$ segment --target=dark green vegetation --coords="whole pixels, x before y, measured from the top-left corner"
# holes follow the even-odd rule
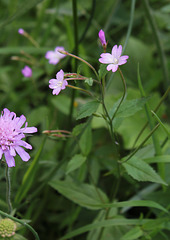
[[[143,0],[139,1],[101,0],[55,0],[0,0],[0,111],[5,107],[19,115],[25,114],[29,125],[38,127],[38,133],[27,139],[33,147],[30,161],[26,163],[16,156],[16,167],[11,169],[11,199],[14,211],[13,215],[19,219],[27,219],[29,224],[37,231],[41,240],[69,239],[82,240],[121,240],[146,239],[159,240],[170,239],[170,220],[168,211],[170,202],[169,186],[170,180],[170,149],[169,144],[170,124],[170,80],[169,76],[170,62],[170,5],[168,0]],[[91,85],[91,80],[96,78],[92,70],[86,65],[67,56],[56,65],[50,65],[44,56],[48,50],[53,50],[57,46],[62,46],[69,52],[78,55],[93,65],[98,73],[100,67],[100,78],[106,78],[106,85],[105,104],[112,120],[114,136],[118,144],[113,143],[108,127],[104,119],[100,117],[103,112],[102,106],[85,93],[67,88],[57,96],[53,96],[48,82],[61,68],[65,72],[77,72],[89,78],[88,83],[72,81],[72,85],[83,88],[94,93],[100,98],[100,90],[97,84]],[[124,54],[129,56],[128,62],[121,67],[127,86],[126,98],[114,117],[115,112],[123,93],[122,81],[118,71],[114,73],[105,71],[98,60],[103,50],[98,38],[99,29],[104,29],[108,42],[107,53],[116,44],[125,47]],[[0,176],[0,209],[8,214],[8,207],[6,201],[5,163],[1,161]],[[70,130],[72,138],[43,135],[43,130],[57,130]],[[18,34],[18,28],[23,28],[38,42],[39,47],[33,46],[29,40]],[[33,71],[32,79],[22,77],[21,70],[25,65],[29,65]],[[34,239],[32,233],[25,227],[18,232],[27,239]],[[151,110],[157,114],[151,114]],[[160,126],[156,126],[161,121]]]

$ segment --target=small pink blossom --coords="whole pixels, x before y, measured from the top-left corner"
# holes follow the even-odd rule
[[[103,63],[104,64],[110,64],[107,66],[107,70],[109,71],[112,70],[112,72],[116,72],[118,68],[119,65],[122,65],[126,63],[128,58],[130,57],[126,55],[122,56],[121,57],[122,51],[122,47],[120,44],[118,48],[116,44],[112,49],[111,55],[110,53],[102,53],[100,56],[99,62]]]
[[[64,47],[57,46],[59,47],[56,47],[54,51],[47,51],[46,55],[45,56],[46,59],[48,59],[50,64],[56,65],[61,59],[65,57],[65,55],[60,53],[60,52],[57,51],[60,50],[64,51]]]
[[[21,71],[24,76],[24,77],[28,78],[32,77],[32,70],[29,66],[25,66]]]
[[[100,41],[102,45],[102,46],[106,46],[107,45],[105,37],[105,34],[103,30],[101,29],[99,32],[98,36],[99,36]]]
[[[64,80],[64,73],[62,69],[56,74],[56,79],[53,79],[49,80],[49,88],[53,89],[52,95],[53,93],[53,95],[57,95],[59,94],[61,90],[65,89],[68,84],[67,80]]]
[[[18,28],[18,33],[22,35],[25,33],[24,29],[20,28],[19,30]]]
[[[0,117],[0,159],[2,159],[2,155],[4,154],[8,167],[14,167],[15,163],[14,156],[16,156],[16,151],[23,161],[28,161],[30,158],[29,154],[21,147],[24,147],[28,149],[32,149],[32,146],[26,142],[22,140],[25,136],[25,133],[32,133],[37,132],[37,128],[33,127],[27,127],[28,123],[27,124],[26,119],[24,115],[19,116],[21,117],[16,117],[16,115],[14,112],[10,112],[7,108],[4,108]],[[25,125],[22,129],[21,127],[22,127],[25,122]]]

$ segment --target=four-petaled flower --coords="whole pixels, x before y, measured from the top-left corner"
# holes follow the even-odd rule
[[[65,55],[60,53],[60,52],[57,51],[60,50],[64,51],[64,47],[57,46],[59,47],[56,47],[54,51],[47,51],[46,55],[45,56],[46,59],[48,59],[50,64],[56,65],[61,59],[65,57]]]
[[[49,80],[49,88],[53,89],[53,90],[52,94],[54,95],[58,95],[61,90],[65,89],[68,84],[67,80],[64,80],[64,73],[62,69],[56,74],[56,79],[53,79]]]
[[[103,63],[104,64],[110,64],[107,66],[107,70],[109,71],[112,70],[112,72],[116,72],[118,68],[119,65],[122,65],[126,63],[128,58],[130,57],[126,55],[122,56],[121,57],[122,51],[122,47],[120,44],[118,48],[116,44],[112,49],[111,55],[110,53],[102,53],[100,56],[99,62]]]
[[[28,123],[27,124],[26,119],[24,115],[19,116],[21,117],[16,117],[16,115],[14,112],[10,112],[7,108],[4,108],[0,117],[0,158],[1,160],[3,154],[4,154],[8,167],[13,167],[15,166],[15,162],[14,157],[16,156],[16,152],[17,152],[23,161],[28,161],[30,158],[29,154],[21,147],[24,147],[28,149],[32,149],[32,146],[26,142],[22,140],[25,136],[25,133],[32,133],[37,132],[37,128],[33,127],[27,127]],[[22,127],[25,122],[25,125],[22,129],[21,127]]]
[[[25,66],[21,71],[24,76],[25,77],[30,78],[28,77],[32,77],[32,70],[29,66]]]
[[[105,34],[103,30],[102,29],[100,30],[98,35],[101,43],[104,48],[106,45],[107,45],[105,37]]]

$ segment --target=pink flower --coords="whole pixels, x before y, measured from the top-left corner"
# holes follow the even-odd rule
[[[32,77],[32,70],[29,66],[25,66],[21,71],[24,76],[25,77],[30,78],[28,77]]]
[[[107,53],[102,53],[100,56],[99,62],[103,63],[104,64],[110,64],[107,66],[107,70],[109,71],[112,70],[112,72],[116,72],[118,68],[119,65],[122,65],[126,63],[128,58],[130,57],[126,55],[122,56],[121,57],[122,51],[122,47],[120,44],[118,48],[116,44],[112,49],[112,50],[111,54]]]
[[[22,35],[23,35],[25,31],[21,28],[19,30],[18,28],[18,33]]]
[[[32,146],[26,142],[21,139],[25,137],[25,133],[32,133],[37,132],[37,128],[33,127],[27,127],[28,123],[27,124],[26,119],[24,115],[19,116],[21,117],[16,117],[16,115],[14,112],[10,112],[7,108],[4,108],[0,117],[0,158],[1,160],[3,154],[4,154],[8,167],[14,167],[15,163],[14,156],[16,156],[16,152],[17,152],[23,161],[28,161],[30,158],[29,154],[21,147],[24,147],[28,149],[32,149]],[[25,125],[22,129],[21,127],[25,122]]]
[[[107,45],[105,37],[105,34],[103,30],[101,29],[99,32],[98,36],[99,36],[100,41],[102,45],[102,46],[106,46]]]
[[[68,84],[67,80],[64,80],[64,73],[62,69],[56,74],[56,79],[53,79],[49,80],[49,88],[53,89],[53,90],[52,94],[54,95],[58,95],[61,90],[65,89]]]
[[[63,58],[65,57],[65,55],[60,53],[60,52],[57,51],[60,50],[64,51],[64,47],[56,47],[54,51],[47,51],[46,55],[45,56],[46,59],[49,59],[49,63],[55,65]]]

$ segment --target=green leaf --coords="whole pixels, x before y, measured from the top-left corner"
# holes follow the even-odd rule
[[[170,155],[164,155],[160,156],[156,156],[149,158],[143,159],[144,162],[145,160],[145,162],[150,164],[151,163],[160,163],[158,162],[162,163],[160,162],[165,163],[170,163]]]
[[[165,126],[160,119],[156,114],[156,112],[155,114],[152,110],[151,112],[153,113],[157,120],[160,124],[164,130],[170,140],[170,132]]]
[[[91,78],[89,78],[85,80],[85,84],[86,83],[90,86],[94,85],[93,84],[93,79]]]
[[[80,148],[82,152],[82,154],[86,156],[90,153],[92,146],[92,133],[90,124],[89,124],[84,131],[81,137],[79,142]]]
[[[72,158],[69,162],[67,166],[66,173],[67,174],[75,170],[81,166],[86,160],[86,157],[85,157],[80,154],[76,154],[76,155],[72,157]]]
[[[168,213],[168,211],[163,207],[159,204],[153,201],[147,200],[130,200],[132,201],[117,202],[106,204],[99,205],[104,208],[110,208],[115,207],[113,208],[126,207],[149,207],[153,208],[152,207],[163,211]]]
[[[51,101],[54,106],[60,111],[64,114],[67,115],[69,115],[71,101],[69,97],[68,96],[63,94],[64,95],[52,96]]]
[[[142,110],[143,107],[148,100],[148,98],[141,98],[139,99],[125,100],[120,107],[116,115],[116,117],[121,117],[123,118],[128,117],[133,115],[137,112],[141,110]],[[109,111],[109,115],[112,117],[114,114],[116,110],[119,103],[119,102],[119,101],[115,103],[117,104],[114,104],[113,108]]]
[[[17,192],[16,196],[15,197],[15,203],[20,203],[30,189],[34,181],[35,175],[37,171],[38,167],[38,162],[39,158],[44,146],[46,138],[45,137],[41,145],[29,167],[26,173],[25,174],[21,185]]]
[[[73,136],[77,136],[82,132],[85,127],[86,127],[87,123],[82,123],[78,125],[73,128],[72,134]]]
[[[102,64],[101,63],[100,68],[98,72],[99,73],[99,77],[101,80],[104,76],[105,78],[105,76],[108,72],[106,68],[108,66],[104,64]]]
[[[121,218],[123,219],[113,219],[105,220],[95,223],[90,224],[82,227],[71,232],[63,236],[60,240],[70,239],[71,238],[81,234],[92,230],[95,229],[103,227],[117,226],[130,225],[141,225],[150,222],[154,222],[154,220],[146,219],[125,219]]]
[[[148,181],[162,184],[167,185],[155,171],[152,167],[142,160],[141,160],[134,156],[129,160],[128,161],[123,163],[122,165],[123,165],[129,175],[133,178],[139,181]]]
[[[95,101],[90,101],[92,102],[88,102],[80,107],[79,111],[78,112],[76,120],[77,118],[77,120],[80,119],[90,116],[95,112],[96,112],[97,109],[99,105],[99,102]]]
[[[53,180],[49,182],[49,185],[67,198],[74,202],[75,203],[83,207],[85,207],[92,210],[96,210],[102,208],[94,205],[98,205],[103,201],[107,203],[108,201],[107,197],[106,196],[99,188],[95,188],[95,187],[91,185],[78,182],[74,181],[70,178],[66,179],[68,180],[61,181],[57,180]]]
[[[137,226],[133,228],[124,235],[120,240],[136,240],[137,239],[143,235],[143,232],[139,226]]]

